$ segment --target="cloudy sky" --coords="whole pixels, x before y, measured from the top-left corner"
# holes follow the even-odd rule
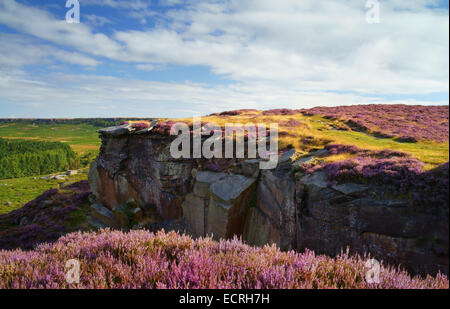
[[[366,19],[366,0],[237,0],[233,1],[133,0],[80,0],[80,24],[66,22],[66,0],[0,0],[0,117],[109,117],[113,116],[160,117],[186,117],[239,108],[292,108],[372,103],[449,104],[449,0],[380,0],[380,23],[368,23]]]

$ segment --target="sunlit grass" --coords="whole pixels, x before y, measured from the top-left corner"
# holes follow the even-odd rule
[[[449,161],[449,143],[441,143],[422,141],[411,143],[398,142],[392,138],[378,138],[369,134],[355,131],[326,130],[322,124],[316,124],[317,131],[317,135],[328,138],[335,143],[353,145],[363,149],[378,150],[388,149],[405,152],[422,161],[426,164],[425,169],[436,167],[438,165]]]
[[[449,143],[441,143],[422,141],[414,143],[403,143],[390,138],[379,138],[366,133],[350,130],[339,130],[335,128],[349,129],[344,123],[337,120],[329,120],[319,116],[306,116],[300,113],[292,115],[263,115],[261,111],[250,111],[244,115],[228,116],[206,116],[201,118],[203,124],[211,122],[223,127],[228,123],[232,124],[263,123],[269,124],[275,122],[279,124],[279,132],[286,132],[291,135],[279,136],[279,149],[284,149],[291,146],[304,155],[314,149],[319,149],[330,143],[354,145],[362,149],[377,150],[389,149],[408,153],[425,163],[425,169],[430,169],[449,161]],[[98,151],[101,142],[96,131],[98,128],[88,124],[75,125],[69,124],[61,124],[41,125],[31,124],[12,123],[0,125],[0,137],[5,138],[67,142],[78,154],[84,154],[93,151]],[[5,213],[17,208],[34,198],[46,190],[57,186],[67,180],[43,180],[32,177],[27,177],[18,179],[2,180],[0,184],[9,183],[9,187],[0,185],[0,213]],[[329,156],[324,160],[328,162],[349,159],[351,154]],[[178,121],[192,124],[192,118],[181,118],[177,119],[159,119],[163,121]],[[298,121],[301,125],[295,126],[282,125],[291,119]],[[74,180],[87,179],[87,174],[72,176]],[[10,206],[3,205],[7,202],[12,202]],[[131,121],[135,123],[149,121]]]
[[[68,176],[64,179],[59,180],[47,179],[39,179],[43,176],[34,176],[19,178],[0,180],[0,214],[4,214],[21,207],[26,203],[32,200],[46,191],[53,188],[57,188],[63,184],[68,184],[87,179],[87,169],[80,170],[79,174]],[[6,203],[11,203],[10,205],[6,205]]]
[[[97,150],[99,147],[101,142],[97,132],[98,128],[88,124],[39,124],[10,123],[0,126],[0,138],[19,139],[25,139],[45,141],[56,141],[69,144],[78,154],[83,154],[89,151]]]
[[[449,161],[449,143],[440,143],[428,141],[421,141],[414,143],[399,142],[392,138],[380,138],[370,134],[351,130],[338,130],[334,127],[349,128],[340,121],[333,120],[329,120],[319,116],[306,116],[300,113],[293,115],[275,115],[265,116],[260,112],[252,112],[252,115],[221,116],[207,116],[201,118],[203,124],[211,122],[223,127],[226,123],[234,124],[239,123],[244,125],[247,123],[266,123],[267,127],[271,122],[282,123],[292,119],[299,121],[302,125],[294,127],[290,127],[279,125],[279,132],[284,131],[297,136],[279,136],[279,148],[283,149],[287,147],[292,147],[302,153],[306,153],[313,149],[321,148],[329,143],[353,145],[363,149],[378,150],[389,149],[409,153],[413,157],[425,162],[425,169],[430,169]],[[181,118],[177,119],[165,119],[163,120],[177,121],[192,124],[192,118]],[[308,138],[308,143],[305,143],[305,138]]]

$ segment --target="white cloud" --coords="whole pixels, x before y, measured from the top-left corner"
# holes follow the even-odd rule
[[[184,4],[187,1],[185,0],[159,0],[158,3],[162,6],[172,6]]]
[[[74,48],[92,55],[113,58],[119,58],[121,47],[118,43],[101,33],[93,33],[91,28],[82,23],[78,24],[67,24],[62,16],[59,20],[47,12],[33,7],[23,5],[18,3],[13,0],[2,0],[0,3],[0,23],[5,24],[14,29],[62,46]]]
[[[133,1],[115,0],[80,0],[80,5],[85,6],[93,5],[100,6],[105,6],[122,10],[128,10],[127,16],[137,19],[144,26],[147,22],[147,18],[156,16],[158,14],[150,9],[151,7],[151,1],[131,0]]]
[[[159,71],[165,68],[161,65],[147,64],[138,64],[134,67],[136,67],[136,69],[143,71]]]
[[[433,2],[420,0],[408,5],[401,2],[382,2],[382,22],[378,24],[366,24],[364,3],[358,0],[340,1],[286,0],[275,3],[269,0],[233,1],[224,4],[199,1],[185,9],[169,11],[166,16],[171,20],[148,31],[131,30],[116,32],[112,38],[100,33],[94,33],[85,25],[72,25],[56,20],[44,11],[23,6],[11,0],[6,0],[0,13],[0,20],[13,28],[62,45],[74,47],[84,52],[117,60],[141,63],[170,63],[184,65],[201,65],[209,67],[214,73],[224,75],[239,82],[270,81],[284,87],[301,84],[305,90],[352,90],[370,93],[423,93],[448,91],[448,44],[449,38],[448,11],[427,9],[425,5]],[[126,5],[121,1],[103,0],[91,1],[91,3],[120,7]],[[127,3],[132,7],[147,9],[141,1]]]
[[[0,67],[19,67],[24,65],[45,64],[51,64],[55,60],[70,64],[76,64],[84,66],[97,66],[100,62],[83,54],[76,52],[70,52],[44,44],[38,43],[34,40],[31,40],[21,35],[9,34],[0,33],[0,40],[2,43],[0,46]]]
[[[284,107],[295,108],[374,103],[431,104],[427,102],[405,100],[387,101],[380,99],[368,97],[363,97],[353,94],[341,94],[321,92],[308,92],[297,89],[285,89],[269,84],[254,84],[211,87],[207,85],[194,83],[167,83],[125,79],[105,76],[85,75],[73,75],[57,73],[32,78],[22,71],[0,71],[0,91],[2,99],[0,103],[0,117],[7,117],[1,113],[13,113],[20,117],[80,117],[118,116],[139,117],[187,117],[195,115],[204,115],[220,111],[242,108],[270,109]],[[448,104],[448,102],[434,102],[433,104]]]
[[[88,21],[88,23],[95,27],[100,26],[100,27],[106,24],[111,23],[112,23],[112,21],[102,16],[98,16],[94,14],[86,14],[82,16]]]
[[[215,74],[223,74],[237,81],[271,81],[287,87],[300,84],[306,89],[316,89],[354,90],[364,92],[407,93],[448,91],[448,12],[424,8],[425,1],[411,5],[382,4],[382,24],[366,24],[364,5],[361,1],[284,1],[278,2],[258,0],[254,1],[234,1],[226,5],[200,3],[187,9],[168,12],[173,21],[149,31],[124,31],[116,33],[115,38],[125,45],[125,49],[131,60],[150,59],[154,62],[171,63],[186,65],[204,65],[210,67]]]
[[[19,66],[51,57],[73,63],[94,66],[98,63],[93,57],[103,57],[122,62],[132,63],[138,70],[151,70],[169,64],[206,66],[214,73],[233,80],[237,83],[229,87],[186,83],[168,84],[136,80],[126,80],[101,76],[48,76],[32,81],[3,72],[7,85],[1,85],[0,97],[11,103],[22,95],[24,102],[37,101],[46,106],[63,99],[74,106],[90,104],[94,107],[111,105],[118,106],[117,112],[121,112],[122,105],[127,103],[127,110],[143,113],[150,104],[152,111],[169,112],[160,105],[180,107],[176,102],[186,105],[186,111],[193,110],[204,113],[242,107],[266,108],[379,102],[366,96],[332,94],[331,91],[384,95],[389,94],[424,94],[436,92],[448,92],[449,76],[449,20],[448,9],[430,9],[436,1],[381,1],[381,24],[368,24],[365,20],[365,0],[334,1],[330,0],[285,0],[281,1],[259,0],[215,2],[200,1],[190,2],[183,8],[171,9],[171,5],[179,4],[178,0],[165,2],[169,11],[163,16],[153,9],[149,2],[112,0],[85,0],[80,5],[100,5],[129,10],[125,14],[142,19],[153,16],[157,22],[153,28],[139,29],[122,29],[110,35],[96,32],[87,24],[69,24],[43,10],[23,5],[11,0],[1,0],[0,5],[0,23],[63,48],[40,44],[21,51],[17,43],[9,53],[6,47],[0,47],[0,63],[15,63]],[[57,93],[52,77],[79,85]],[[29,92],[24,93],[25,85],[32,85]]]
[[[139,0],[126,0],[128,1],[122,0],[80,0],[80,5],[91,5],[106,6],[114,8],[127,9],[137,10],[144,9],[148,8],[150,4],[148,2]]]

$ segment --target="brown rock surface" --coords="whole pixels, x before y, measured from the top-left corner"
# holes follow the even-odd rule
[[[206,170],[208,165],[203,159],[172,159],[169,149],[173,137],[160,135],[152,132],[137,134],[131,132],[125,133],[123,128],[106,130],[101,136],[102,144],[99,156],[91,166],[88,183],[99,204],[93,211],[103,210],[95,218],[110,226],[116,225],[121,228],[144,227],[149,223],[162,227],[170,227],[172,223],[197,237],[213,234],[215,238],[228,238],[238,235],[251,245],[275,244],[284,250],[302,250],[306,248],[333,256],[349,247],[352,253],[366,254],[394,265],[402,265],[415,274],[435,273],[441,271],[448,274],[448,207],[439,212],[421,212],[412,206],[407,198],[386,195],[387,188],[349,182],[328,184],[326,172],[318,171],[310,175],[299,172],[301,165],[319,159],[326,151],[318,151],[310,156],[298,159],[293,151],[286,152],[277,168],[270,170],[258,170],[258,160],[229,160],[224,169],[214,172]]]

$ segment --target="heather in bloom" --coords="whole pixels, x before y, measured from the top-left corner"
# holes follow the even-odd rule
[[[87,181],[81,181],[67,186],[60,189],[51,189],[47,191],[21,208],[0,216],[0,249],[13,249],[17,248],[28,249],[32,249],[38,244],[44,242],[49,242],[57,240],[60,236],[76,230],[80,228],[79,224],[85,221],[86,212],[88,211],[88,197],[90,190]]]
[[[141,130],[145,129],[149,127],[149,123],[145,122],[140,122],[136,123],[133,123],[132,127],[139,131],[140,130]]]
[[[362,150],[354,146],[336,145],[328,145],[327,148],[331,154],[335,154],[348,153],[358,155],[350,159],[320,164],[315,166],[309,165],[303,166],[303,170],[311,174],[319,170],[325,170],[328,176],[330,183],[333,181],[341,182],[350,181],[355,181],[377,185],[388,186],[394,195],[408,195],[413,205],[422,207],[424,204],[428,207],[448,207],[449,203],[449,164],[448,162],[435,169],[428,171],[423,170],[424,163],[414,158],[409,157],[404,153],[389,150],[377,151]]]
[[[164,121],[156,124],[156,125],[153,129],[154,134],[155,132],[162,135],[170,135],[170,133],[171,127],[177,122],[171,121]]]
[[[211,115],[226,116],[233,116],[242,115],[251,112],[255,112],[258,110],[252,109],[238,109],[240,110],[235,110],[222,112],[218,114],[213,114]]]
[[[66,235],[53,244],[42,244],[32,251],[0,251],[0,288],[159,288],[163,289],[186,288],[225,288],[236,289],[258,288],[281,289],[325,288],[360,289],[449,289],[449,281],[445,275],[439,274],[435,277],[428,276],[424,278],[410,276],[404,271],[381,265],[379,283],[367,283],[365,277],[368,270],[365,265],[367,259],[345,253],[333,258],[307,251],[303,253],[289,252],[282,252],[274,246],[250,247],[237,239],[214,241],[210,238],[195,239],[174,232],[166,233],[162,231],[155,234],[142,230],[126,232],[103,230],[98,232],[79,232]],[[70,259],[77,259],[81,265],[80,283],[67,283],[65,279],[65,262]]]
[[[379,151],[375,151],[366,149],[362,149],[356,146],[352,145],[332,144],[325,145],[325,149],[329,151],[329,154],[334,155],[342,154],[346,153],[356,155],[368,157],[386,158],[397,157],[406,157],[410,156],[409,154],[402,152],[387,149]]]
[[[291,118],[292,119],[286,120],[288,121],[283,121],[279,122],[279,125],[291,128],[300,127],[307,127],[307,125],[306,124],[299,121]]]
[[[389,105],[375,105],[368,105],[342,106],[334,107],[318,107],[301,110],[306,115],[320,115],[330,119],[339,119],[345,121],[348,126],[359,131],[369,132],[380,137],[395,137],[398,142],[416,142],[419,140],[427,140],[439,142],[446,142],[449,138],[449,106]]]
[[[300,111],[296,110],[288,109],[284,108],[282,109],[275,109],[263,111],[262,113],[264,116],[271,115],[294,115],[300,113]]]

